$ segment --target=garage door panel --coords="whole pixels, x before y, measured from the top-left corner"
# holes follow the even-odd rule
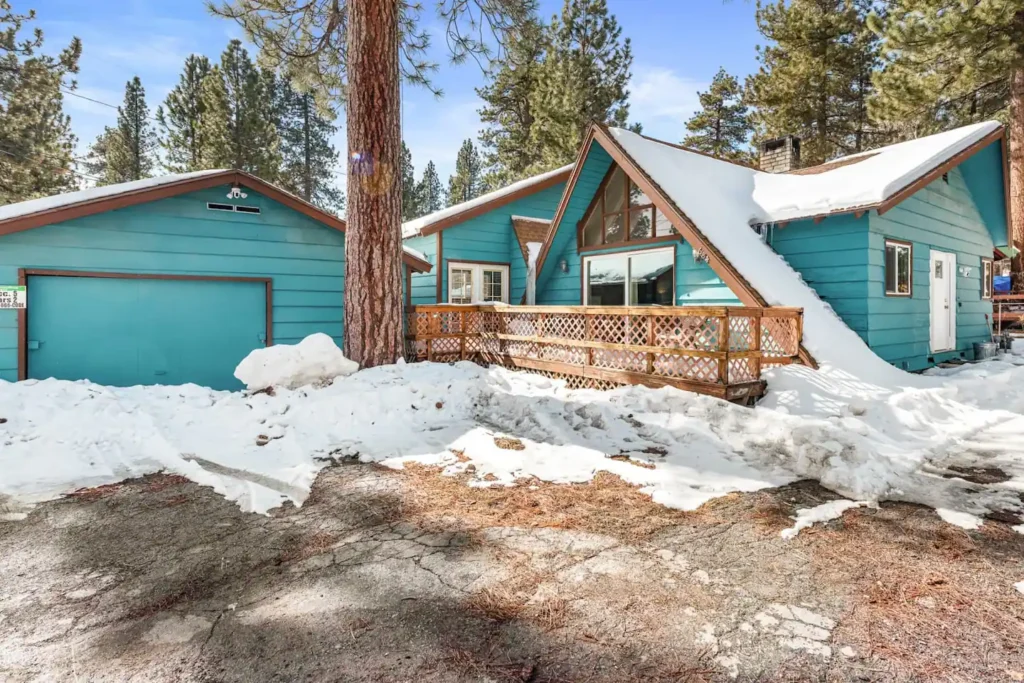
[[[191,382],[220,389],[238,389],[241,385],[231,376],[236,365],[249,351],[263,346],[266,318],[265,284],[258,282],[33,276],[28,281],[28,375],[35,378],[88,379],[98,383],[124,387],[137,384],[181,384]]]

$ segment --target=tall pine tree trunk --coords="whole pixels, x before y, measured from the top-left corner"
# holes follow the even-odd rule
[[[400,107],[398,45],[399,21],[397,0],[349,0],[347,124],[349,198],[346,243],[346,283],[344,298],[345,354],[363,367],[394,363],[403,353],[400,224],[401,220],[400,155]]]
[[[1017,66],[1011,76],[1011,92],[1009,130],[1010,218],[1011,224],[1012,246],[1019,249],[1024,248],[1024,66]],[[1013,285],[1014,291],[1024,291],[1024,254],[1019,254],[1012,261]]]

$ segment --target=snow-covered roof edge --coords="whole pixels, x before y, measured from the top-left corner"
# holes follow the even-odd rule
[[[505,187],[469,200],[404,223],[402,227],[402,237],[406,238],[433,233],[510,202],[518,198],[550,187],[567,178],[572,171],[574,164],[569,165],[513,183]]]
[[[91,188],[0,206],[0,236],[63,221],[221,185],[239,184],[256,191],[335,230],[346,232],[346,221],[281,188],[243,171],[231,169],[214,169],[181,174],[172,174],[123,183]],[[428,272],[433,268],[423,254],[403,246],[403,262],[418,272]]]

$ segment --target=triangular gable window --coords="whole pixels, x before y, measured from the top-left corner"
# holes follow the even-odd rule
[[[674,235],[674,229],[666,216],[656,209],[652,200],[616,165],[612,165],[598,189],[578,226],[577,241],[580,248],[607,246],[627,246],[631,243]]]

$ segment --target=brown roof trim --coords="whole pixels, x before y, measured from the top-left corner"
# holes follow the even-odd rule
[[[539,259],[538,272],[542,270],[546,256],[563,216],[582,167],[582,160],[594,142],[600,145],[647,196],[651,197],[655,206],[667,216],[675,229],[694,246],[703,250],[708,256],[709,265],[746,306],[767,307],[767,301],[760,294],[707,238],[663,190],[637,163],[602,125],[591,124],[578,156],[571,182],[567,186],[547,236]],[[800,358],[811,367],[817,367],[815,361],[801,344]]]
[[[527,245],[530,242],[537,242],[542,243],[547,236],[550,225],[550,220],[544,219],[538,219],[524,220],[514,217],[512,219],[513,229],[523,256],[524,262],[528,264],[529,260]]]
[[[877,208],[879,215],[884,213],[955,167],[988,145],[996,141],[1005,139],[1005,130],[1002,126],[979,140],[967,148],[956,154],[927,172],[872,208]],[[1004,184],[1008,193],[1009,182],[1008,174],[1004,172]]]
[[[570,175],[572,169],[568,169],[563,172],[555,174],[535,184],[531,184],[516,191],[499,196],[489,201],[474,206],[444,218],[423,228],[418,232],[411,236],[427,236],[444,230],[522,198],[564,182]]]
[[[346,231],[346,221],[251,174],[237,170],[226,170],[221,172],[183,179],[159,185],[86,200],[0,221],[0,236],[148,202],[154,201],[225,184],[236,184],[243,185],[319,222],[341,232]],[[430,272],[430,264],[403,251],[403,262],[418,272]]]

